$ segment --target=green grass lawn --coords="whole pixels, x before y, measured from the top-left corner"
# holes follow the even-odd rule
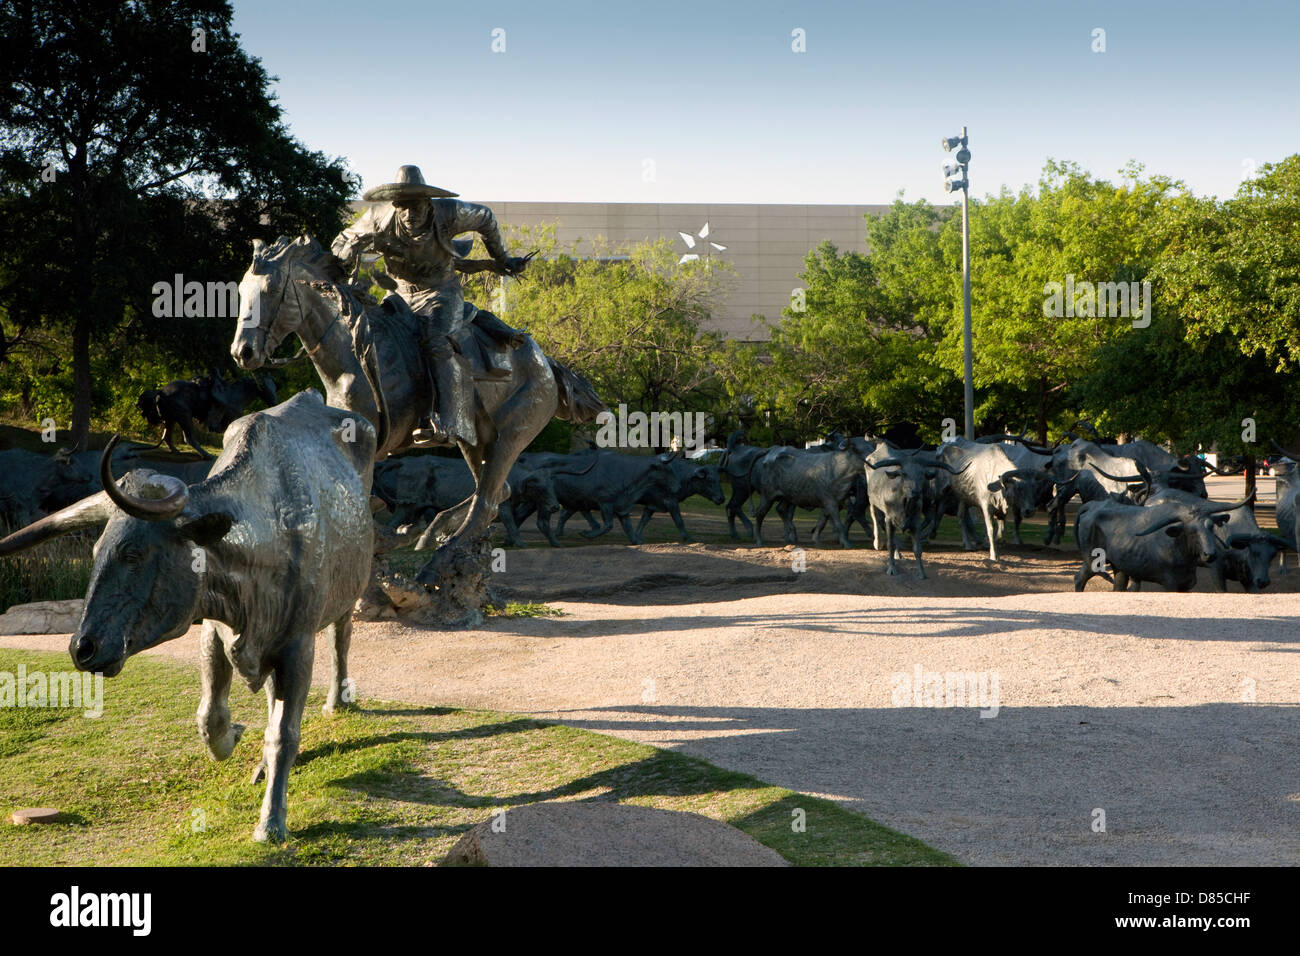
[[[797,794],[688,756],[599,734],[509,714],[364,701],[360,710],[329,719],[320,714],[321,695],[314,694],[303,727],[302,752],[290,778],[289,841],[279,848],[251,842],[264,787],[250,783],[265,721],[264,695],[232,688],[232,713],[249,728],[229,762],[210,761],[194,725],[199,683],[196,669],[173,661],[137,658],[119,676],[104,683],[104,715],[87,719],[77,709],[0,709],[0,865],[420,865],[438,862],[463,833],[498,809],[556,800],[602,800],[688,811],[729,822],[798,865],[956,865],[949,856],[830,802]],[[0,671],[67,670],[67,655],[0,650]],[[13,826],[7,819],[16,808],[53,805],[64,813],[67,821],[45,826]],[[793,832],[792,810],[806,812],[806,832]]]

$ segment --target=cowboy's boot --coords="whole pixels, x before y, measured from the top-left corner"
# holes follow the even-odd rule
[[[433,350],[431,361],[435,382],[437,414],[432,415],[428,428],[421,427],[412,436],[416,444],[450,444],[459,439],[471,445],[477,445],[477,432],[474,419],[474,402],[473,379],[465,361],[444,338],[442,344]]]
[[[431,397],[431,407],[424,409],[418,426],[412,433],[412,440],[416,445],[446,444],[452,441],[440,424],[434,410],[440,405],[442,394],[446,387],[444,376],[439,373],[443,366],[452,359],[452,351],[445,337],[438,337],[427,330],[421,344]]]

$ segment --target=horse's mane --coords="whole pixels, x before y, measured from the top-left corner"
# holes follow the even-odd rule
[[[295,237],[284,235],[271,242],[262,246],[254,257],[255,267],[279,259],[295,248],[301,251],[294,257],[301,263],[309,267],[317,277],[310,283],[314,289],[332,300],[347,323],[352,326],[367,311],[380,305],[366,289],[347,283],[334,282],[325,275],[323,267],[328,253],[315,238],[306,235]]]
[[[336,305],[343,319],[351,326],[355,326],[359,318],[379,306],[378,301],[366,290],[359,286],[348,283],[336,283],[324,279],[312,283],[312,287],[333,301]]]

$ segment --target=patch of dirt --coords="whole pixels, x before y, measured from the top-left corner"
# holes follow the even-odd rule
[[[925,551],[927,579],[919,579],[910,550],[897,563],[899,575],[885,574],[885,554],[860,545],[851,549],[737,546],[702,544],[618,544],[555,549],[544,545],[506,551],[505,570],[496,575],[493,585],[506,600],[549,603],[558,601],[605,602],[613,604],[717,602],[768,594],[855,594],[877,596],[988,597],[1050,592],[1073,592],[1073,576],[1081,563],[1077,551],[1033,545],[1005,547],[998,562],[990,561],[986,550],[965,551],[958,545],[934,545]],[[1300,573],[1292,566],[1291,573],[1273,576],[1270,593],[1300,592]],[[1103,578],[1091,579],[1088,591],[1112,589]],[[1202,570],[1196,590],[1211,590],[1207,571]]]

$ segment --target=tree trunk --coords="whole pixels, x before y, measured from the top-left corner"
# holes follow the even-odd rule
[[[88,319],[80,315],[74,325],[72,346],[74,379],[74,407],[71,428],[71,442],[75,450],[82,451],[87,450],[90,425],[92,390],[90,362],[90,325]]]
[[[1047,403],[1048,387],[1046,379],[1040,379],[1040,388],[1037,427],[1038,432],[1037,439],[1040,447],[1046,447],[1048,440],[1048,426]]]
[[[71,441],[74,450],[88,450],[92,394],[90,362],[90,344],[92,328],[91,313],[94,283],[94,209],[87,199],[90,189],[87,173],[87,143],[78,140],[69,162],[68,185],[71,195],[72,255],[76,278],[76,292],[71,305],[76,311],[72,340],[74,384]]]

